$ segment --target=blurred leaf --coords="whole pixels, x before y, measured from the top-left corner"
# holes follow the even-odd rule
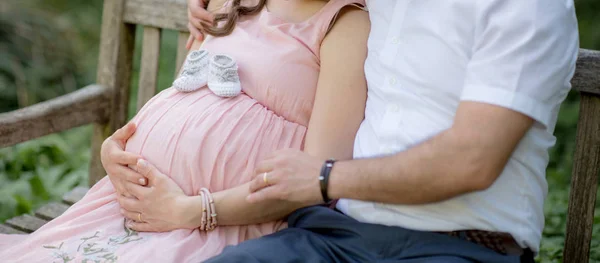
[[[19,194],[16,194],[13,196],[17,203],[17,212],[20,214],[27,213],[31,211],[32,209],[32,203],[30,199],[26,198]]]

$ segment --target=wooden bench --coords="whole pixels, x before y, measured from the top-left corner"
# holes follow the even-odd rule
[[[0,147],[5,147],[45,135],[92,123],[94,128],[91,144],[92,157],[89,172],[90,186],[106,175],[99,160],[99,150],[104,139],[127,121],[135,34],[136,25],[143,26],[143,41],[137,103],[137,110],[154,95],[156,90],[161,31],[165,29],[178,30],[177,72],[186,56],[185,43],[188,38],[186,4],[186,0],[104,0],[102,28],[97,77],[97,83],[63,96],[25,108],[0,115]],[[600,51],[580,50],[576,73],[572,81],[573,88],[581,93],[581,100],[572,178],[564,254],[564,262],[575,263],[588,262],[598,179],[600,172]],[[70,205],[79,200],[86,192],[88,188],[77,188],[64,196],[62,203],[50,203],[37,210],[34,215],[23,215],[9,220],[0,226],[0,233],[30,233],[48,221],[62,214]]]

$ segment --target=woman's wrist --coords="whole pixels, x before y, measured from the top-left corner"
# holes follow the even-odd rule
[[[179,219],[183,226],[183,228],[190,229],[194,229],[200,227],[202,218],[202,214],[203,204],[201,196],[197,195],[193,196],[186,196],[181,198],[177,203],[181,204],[179,207]]]

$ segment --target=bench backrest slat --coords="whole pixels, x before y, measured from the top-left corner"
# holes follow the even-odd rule
[[[158,71],[159,67],[161,29],[144,25],[143,32],[143,36],[141,62],[137,100],[137,111],[139,111],[146,102],[155,95],[157,88]]]
[[[564,263],[588,262],[589,258],[598,180],[600,173],[600,51],[580,49],[574,76],[571,82],[574,90],[581,92],[580,108],[576,139],[576,146],[574,154],[567,219],[565,246],[563,252],[563,259]]]
[[[123,18],[125,6],[125,0],[104,0],[101,32],[101,37],[99,51],[99,59],[97,73],[97,83],[102,85],[111,90],[110,101],[111,108],[108,123],[95,123],[92,138],[91,157],[89,173],[89,181],[90,185],[96,182],[106,175],[100,161],[100,151],[103,140],[118,128],[124,125],[127,120],[127,108],[129,100],[129,83],[132,70],[132,62],[134,47],[135,29],[135,25],[124,23]]]
[[[188,31],[187,28],[188,21],[187,16],[187,4],[185,0],[127,0],[126,2],[124,16],[124,21],[128,23],[155,27],[180,31]]]
[[[182,66],[187,54],[188,54],[188,50],[186,48],[186,44],[190,35],[189,33],[185,32],[179,32],[178,35],[177,48],[176,61],[175,76],[176,78],[179,74],[181,67]]]
[[[581,97],[580,106],[580,111],[577,130],[576,145],[573,161],[573,168],[571,182],[571,186],[568,209],[566,235],[563,259],[565,263],[588,262],[589,258],[597,190],[600,173],[600,95],[584,92]]]

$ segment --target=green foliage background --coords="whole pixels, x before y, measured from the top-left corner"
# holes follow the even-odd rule
[[[95,81],[102,8],[102,0],[5,0],[0,3],[0,83],[0,112],[13,110],[71,92]],[[64,193],[78,185],[87,185],[87,169],[90,157],[89,142],[92,128],[84,126],[65,132],[48,136],[11,147],[0,149],[0,221],[24,213],[30,213],[42,205],[52,200],[59,200]],[[556,129],[557,145],[551,150],[551,160],[547,173],[549,192],[545,208],[546,222],[540,255],[536,259],[540,262],[562,262],[562,247],[564,243],[566,216],[579,98],[573,91],[562,106]],[[576,0],[576,6],[579,23],[581,47],[600,50],[600,0]],[[176,32],[167,31],[162,34],[159,87],[167,88],[173,79],[176,47]],[[594,222],[591,262],[600,262],[600,200],[597,200]],[[138,29],[136,40],[136,60],[132,82],[133,90],[130,111],[133,115],[139,65],[141,33]]]

